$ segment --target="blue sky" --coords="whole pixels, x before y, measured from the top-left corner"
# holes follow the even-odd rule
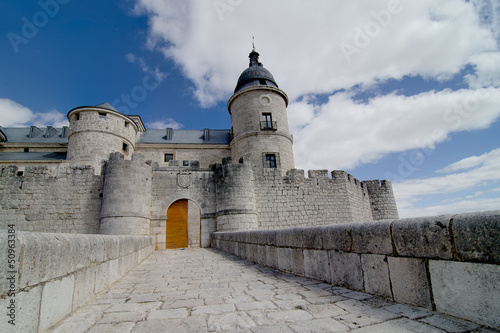
[[[288,111],[297,168],[306,169],[344,169],[359,179],[390,179],[393,183],[401,217],[456,213],[500,208],[500,50],[500,0],[400,0],[321,1],[209,0],[146,0],[104,1],[52,0],[30,1],[21,0],[0,2],[0,126],[65,125],[65,114],[74,107],[108,102],[124,114],[140,114],[147,128],[222,129],[231,127],[226,105],[239,75],[247,67],[253,34],[260,59],[291,99]]]

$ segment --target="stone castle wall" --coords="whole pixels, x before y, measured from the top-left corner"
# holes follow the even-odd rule
[[[17,230],[44,232],[54,232],[92,234],[99,233],[99,217],[101,208],[103,177],[94,174],[94,170],[90,167],[81,167],[71,168],[63,165],[53,167],[43,166],[26,166],[22,172],[15,166],[0,167],[0,202],[2,221],[0,228],[4,228],[8,224],[15,224]]]
[[[390,184],[377,181],[360,182],[343,171],[333,171],[330,178],[327,170],[310,170],[306,179],[303,170],[291,170],[283,177],[280,169],[266,169],[255,175],[249,160],[244,160],[240,163],[232,163],[229,158],[209,169],[199,168],[197,162],[192,162],[190,167],[171,166],[163,167],[145,160],[141,154],[134,154],[131,160],[125,160],[121,153],[113,153],[110,157],[103,175],[95,175],[92,167],[69,167],[65,165],[37,167],[26,167],[23,172],[14,166],[2,167],[0,181],[0,201],[5,222],[15,224],[18,230],[73,233],[95,233],[120,235],[150,235],[155,237],[157,249],[165,248],[166,226],[166,213],[171,204],[182,199],[189,199],[189,233],[188,242],[191,247],[210,247],[210,234],[215,231],[225,231],[314,226],[351,222],[372,221],[378,218],[397,218],[397,211]]]
[[[325,225],[350,222],[369,221],[373,219],[371,214],[369,196],[366,188],[357,180],[343,171],[332,171],[333,178],[329,178],[327,170],[309,170],[309,178],[305,178],[303,170],[290,170],[286,177],[282,177],[279,171],[270,170],[265,172],[264,176],[258,179],[256,183],[256,194],[260,229],[284,228],[288,227]]]
[[[222,148],[215,146],[209,147],[201,145],[187,145],[184,147],[179,147],[179,143],[175,145],[169,145],[149,147],[145,145],[137,145],[135,151],[145,156],[145,160],[151,160],[158,163],[159,167],[168,167],[169,163],[164,161],[164,154],[170,153],[174,155],[174,160],[178,162],[181,166],[183,161],[199,161],[200,168],[208,169],[213,165],[221,162],[223,158],[231,157],[231,151],[228,147]]]

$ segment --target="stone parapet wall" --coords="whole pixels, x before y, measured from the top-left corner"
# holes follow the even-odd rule
[[[56,166],[27,166],[21,169],[16,166],[0,166],[0,198],[1,220],[0,229],[5,229],[7,224],[15,224],[17,230],[41,232],[86,233],[99,233],[99,216],[101,209],[101,201],[103,181],[103,177],[99,175],[94,175],[94,170],[90,167],[79,167],[71,168],[66,165]]]
[[[15,231],[15,247],[7,242],[9,233],[4,230],[0,233],[0,261],[6,268],[8,258],[7,243],[14,251],[15,259],[13,273],[4,269],[0,270],[0,288],[1,292],[0,305],[5,311],[14,299],[16,332],[46,332],[61,319],[94,298],[95,295],[103,291],[150,255],[155,250],[153,237],[137,236],[74,235],[70,234],[38,233]],[[0,325],[0,332],[14,332],[12,325],[7,322],[8,316],[4,315]]]
[[[291,273],[316,279],[352,289],[386,297],[394,301],[422,307],[476,322],[500,330],[500,283],[500,210],[456,215],[322,226],[318,227],[213,233],[212,246],[257,263]]]
[[[372,221],[369,197],[366,188],[355,178],[343,171],[333,171],[331,179],[327,170],[310,170],[308,174],[309,178],[305,178],[303,170],[289,170],[286,177],[282,177],[278,170],[266,170],[262,176],[256,177],[255,190],[260,229],[313,226],[351,222]]]

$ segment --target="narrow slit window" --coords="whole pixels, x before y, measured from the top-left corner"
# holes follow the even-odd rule
[[[128,145],[127,143],[123,143],[122,148],[123,152],[128,153]]]

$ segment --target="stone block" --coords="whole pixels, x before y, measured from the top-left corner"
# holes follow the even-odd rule
[[[451,237],[449,231],[449,222],[451,219],[451,215],[443,215],[443,216],[416,218],[400,220],[395,221],[392,226],[392,230],[395,247],[399,255],[410,257],[431,258],[452,259],[452,254]]]
[[[328,252],[323,250],[304,250],[303,252],[304,272],[304,276],[327,282],[331,282],[331,273],[330,269],[329,264]]]
[[[110,274],[109,261],[108,261],[95,266],[95,284],[94,293],[96,294],[103,291],[108,287],[110,279],[109,276]]]
[[[447,261],[441,261],[429,260],[429,269],[431,278],[432,290],[437,311],[446,314],[473,321],[496,329],[500,329],[500,301],[500,266],[491,264],[468,263]]]
[[[432,307],[429,282],[427,276],[426,261],[422,259],[389,257],[388,260],[392,289],[395,302],[413,305],[433,310]]]
[[[20,292],[15,294],[15,325],[9,324],[10,317],[6,315],[8,312],[7,306],[11,298],[0,299],[0,307],[5,310],[5,314],[2,315],[2,320],[0,320],[0,332],[37,332],[38,328],[40,310],[40,306],[42,290],[42,286],[38,286],[29,290],[29,292]]]
[[[363,274],[361,260],[361,256],[356,253],[349,253],[333,251],[329,251],[329,259],[331,275],[331,284],[342,286],[351,289],[362,291],[364,283],[363,280]]]
[[[278,260],[278,266],[277,268],[283,271],[292,273],[294,274],[303,276],[304,272],[304,262],[302,250],[287,248],[277,248]]]
[[[359,253],[386,254],[392,254],[393,251],[390,226],[390,222],[386,221],[381,221],[379,222],[373,222],[353,223],[351,227],[353,246],[354,252]]]
[[[361,258],[364,280],[364,286],[367,293],[373,294],[380,295],[384,297],[393,298],[390,286],[390,281],[388,265],[386,256],[382,255],[362,254]]]
[[[265,265],[269,267],[277,268],[279,267],[278,248],[277,248],[273,246],[265,246],[266,258],[266,263]]]
[[[267,264],[266,251],[266,246],[258,245],[257,244],[256,261],[257,263],[264,266]]]
[[[477,261],[500,264],[500,211],[492,211],[490,212],[472,213],[453,216],[452,229],[453,236],[456,252],[462,260],[469,261]]]
[[[74,288],[74,276],[71,276],[49,282],[44,285],[43,288],[40,307],[40,312],[39,331],[44,332],[48,330],[52,326],[62,319],[72,311],[73,296]]]
[[[72,305],[73,311],[83,305],[91,299],[92,299],[94,295],[95,273],[95,267],[91,267],[86,269],[83,269],[75,273],[74,283],[75,287],[74,288],[73,303]]]
[[[351,250],[352,245],[351,228],[351,224],[341,224],[337,225],[330,225],[323,227],[323,249],[328,250],[335,250],[339,251],[348,252]]]
[[[307,249],[316,249],[321,250],[323,246],[323,239],[322,239],[324,232],[324,228],[322,227],[309,227],[303,229],[303,247]]]
[[[292,228],[290,229],[284,229],[276,231],[276,245],[280,247],[289,247],[298,248],[302,249],[303,245],[303,228]]]

